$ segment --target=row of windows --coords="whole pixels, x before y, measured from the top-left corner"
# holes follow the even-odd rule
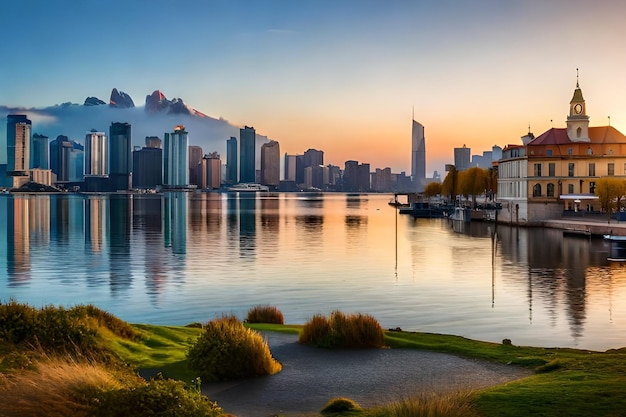
[[[543,164],[539,163],[534,163],[534,176],[539,177],[543,176],[542,172],[542,168]],[[596,176],[596,163],[588,163],[588,176]],[[607,163],[607,176],[615,176],[615,163]],[[548,177],[555,177],[555,163],[548,163]],[[568,177],[575,177],[575,163],[568,163]],[[624,165],[624,173],[626,176],[626,162]]]
[[[553,156],[553,150],[551,149],[547,149],[546,152],[546,156]],[[573,155],[573,149],[572,147],[568,147],[567,152],[568,155]],[[593,151],[591,147],[588,147],[587,152],[588,155],[593,155]],[[609,148],[608,155],[613,155],[613,150]],[[541,155],[543,154],[542,150],[538,150],[536,155]],[[531,150],[529,155],[535,155],[535,150]],[[518,155],[510,155],[513,156],[520,156]]]
[[[555,186],[552,182],[547,184],[546,197],[555,197]],[[542,185],[538,183],[533,186],[533,197],[542,197]],[[595,194],[595,187],[596,186],[595,182],[589,182],[589,194]],[[574,194],[574,184],[568,184],[568,194]],[[581,193],[583,191],[581,188]],[[581,187],[582,189],[582,184]]]

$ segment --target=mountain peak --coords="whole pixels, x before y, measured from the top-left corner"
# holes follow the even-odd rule
[[[145,107],[145,111],[153,113],[180,114],[194,115],[201,117],[209,117],[186,104],[185,104],[183,100],[179,98],[175,98],[171,100],[167,99],[163,92],[156,90],[151,94],[146,96]]]
[[[131,97],[123,91],[119,91],[115,88],[113,88],[111,94],[109,103],[110,107],[123,108],[134,108],[135,105]]]

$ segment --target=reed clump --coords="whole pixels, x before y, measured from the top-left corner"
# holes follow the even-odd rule
[[[332,312],[328,318],[320,314],[314,315],[304,326],[299,336],[299,343],[315,345],[319,347],[330,348],[379,348],[384,346],[384,331],[376,319],[372,316],[359,313],[353,314],[345,314],[337,310]]]
[[[282,313],[276,306],[266,305],[257,305],[248,310],[247,315],[245,321],[249,323],[259,323],[280,324],[284,324],[284,318]]]
[[[425,395],[407,398],[368,410],[367,417],[478,417],[480,415],[472,405],[470,393],[455,393],[455,394],[432,396],[425,396]]]
[[[197,372],[203,381],[214,381],[235,379],[254,376],[271,375],[281,371],[282,365],[273,358],[266,340],[257,332],[247,328],[234,316],[225,316],[211,321],[207,323],[201,335],[187,353],[188,365],[190,369]]]
[[[321,411],[321,414],[325,415],[341,413],[353,412],[362,411],[362,408],[356,402],[351,399],[343,397],[338,397],[330,400],[324,407]]]

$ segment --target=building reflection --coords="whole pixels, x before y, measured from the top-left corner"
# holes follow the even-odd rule
[[[85,200],[85,228],[85,243],[87,248],[93,253],[100,253],[106,244],[107,226],[108,215],[107,210],[108,198],[101,196],[88,196]]]
[[[256,255],[256,201],[257,198],[256,193],[239,193],[238,197],[239,229],[239,249],[240,257],[246,259],[254,259]]]
[[[21,196],[6,198],[6,214],[7,272],[10,286],[19,285],[29,281],[31,277],[30,272],[31,267],[30,262],[29,208],[30,204],[28,199]]]
[[[186,254],[187,224],[187,215],[188,197],[186,192],[167,192],[163,197],[163,215],[164,243],[165,247],[171,247],[173,254]]]
[[[112,294],[118,294],[130,288],[132,281],[132,275],[130,262],[131,242],[132,201],[130,195],[122,194],[118,195],[114,194],[109,197],[109,236],[108,240],[109,244],[109,271],[110,287]]]

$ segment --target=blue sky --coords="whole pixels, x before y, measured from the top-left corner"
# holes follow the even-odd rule
[[[281,152],[301,153],[310,147],[325,150],[325,162],[342,166],[347,158],[371,163],[373,168],[390,166],[394,172],[409,170],[411,114],[426,127],[427,173],[442,169],[444,163],[452,161],[453,148],[467,145],[477,154],[494,146],[518,142],[530,125],[536,135],[553,126],[562,128],[576,81],[576,68],[580,68],[580,80],[592,126],[610,123],[626,133],[626,89],[623,18],[626,7],[614,1],[549,0],[513,1],[326,1],[116,0],[37,1],[4,3],[0,17],[3,39],[0,43],[0,105],[41,107],[68,101],[82,103],[88,95],[107,100],[113,86],[131,95],[137,105],[143,105],[146,95],[159,88],[169,98],[179,97],[206,114],[227,119],[235,125],[253,125],[258,132],[281,142]]]

